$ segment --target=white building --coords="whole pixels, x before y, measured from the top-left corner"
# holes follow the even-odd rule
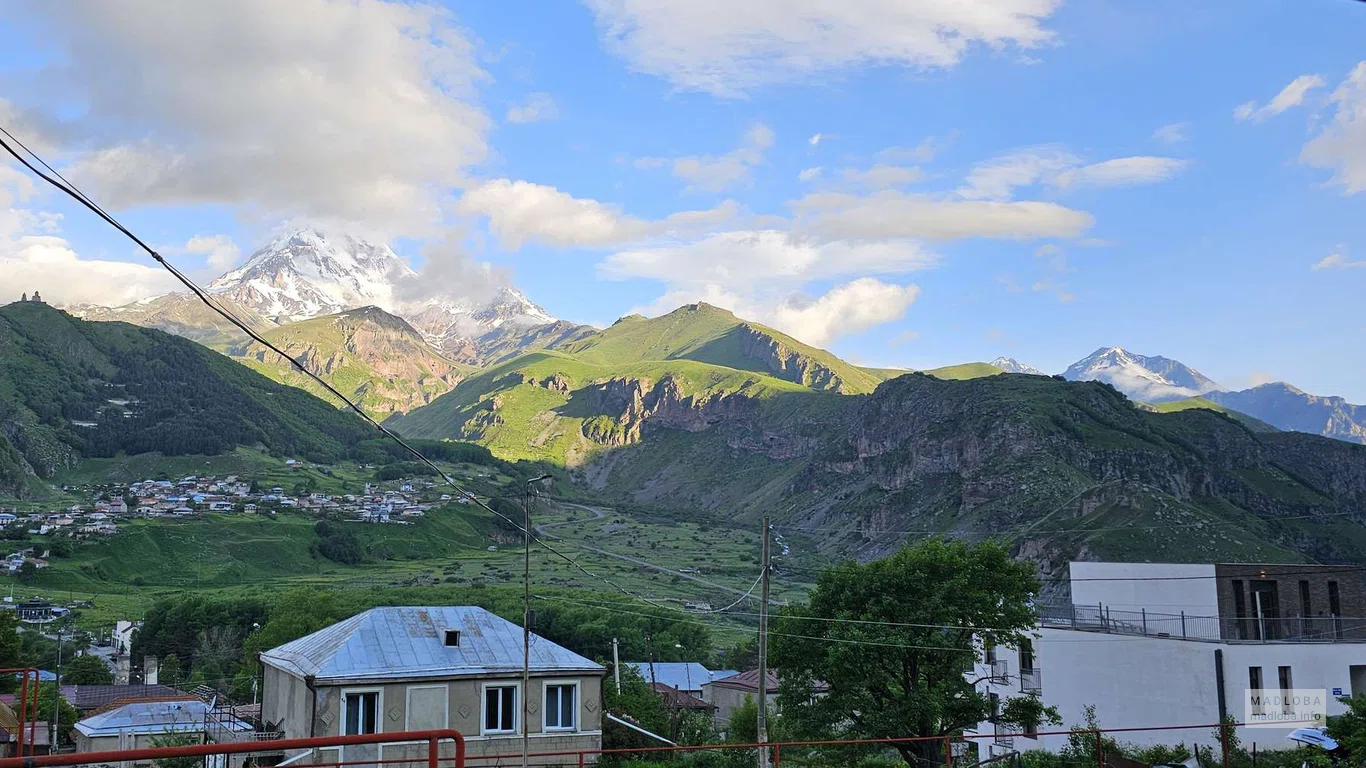
[[[1201,726],[1185,730],[1115,733],[1119,741],[1137,744],[1217,744],[1212,726],[1228,716],[1241,723],[1247,719],[1247,690],[1324,689],[1329,717],[1346,711],[1336,696],[1366,695],[1366,620],[1342,616],[1343,606],[1360,606],[1366,590],[1361,569],[1331,566],[1219,564],[1194,565],[1077,562],[1070,567],[1071,603],[1039,605],[1041,624],[1029,648],[989,648],[970,674],[981,690],[1002,700],[1031,693],[1057,709],[1065,725],[1038,729],[1055,732],[1082,723],[1086,706],[1094,706],[1101,728],[1136,729],[1172,726]],[[995,736],[988,753],[1041,748],[1056,751],[1066,743],[1066,736],[1033,736],[985,721],[976,732]],[[1235,730],[1244,745],[1275,749],[1291,746],[1285,737],[1296,725],[1281,727],[1240,727]]]

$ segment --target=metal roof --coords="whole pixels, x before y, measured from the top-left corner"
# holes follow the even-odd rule
[[[737,674],[737,671],[711,671],[698,662],[631,662],[627,665],[635,668],[647,683],[661,683],[682,691],[700,691],[704,684]]]
[[[203,731],[209,706],[201,700],[160,701],[134,702],[82,720],[75,725],[75,729],[87,737],[117,736],[121,734],[138,734]],[[244,731],[250,730],[250,725],[242,721],[227,718],[228,729]]]
[[[319,631],[261,654],[262,662],[300,677],[314,677],[318,682],[434,678],[520,672],[523,662],[522,628],[479,607],[380,607],[358,614]],[[602,674],[605,668],[563,647],[533,634],[530,651],[530,668],[534,674],[578,672]],[[459,630],[459,647],[445,646],[445,630]]]

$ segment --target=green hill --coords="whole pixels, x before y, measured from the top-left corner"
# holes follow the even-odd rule
[[[167,455],[219,454],[240,445],[261,445],[270,450],[328,462],[346,455],[349,446],[370,436],[363,422],[300,390],[277,384],[194,342],[158,331],[125,324],[84,322],[42,303],[18,302],[0,308],[0,492],[23,494],[32,490],[33,477],[46,478],[82,458],[159,451]]]
[[[1269,432],[1281,431],[1275,427],[1265,422],[1203,397],[1193,397],[1188,399],[1151,404],[1142,404],[1140,407],[1160,413],[1171,413],[1193,409],[1204,409],[1224,414],[1238,421],[1254,431]]]
[[[809,346],[770,328],[739,319],[729,311],[703,303],[684,306],[665,315],[651,319],[631,315],[593,336],[555,348],[595,365],[614,365],[652,361],[685,359],[738,370],[755,372],[816,389],[847,393],[871,393],[881,378],[841,360],[829,352]]]
[[[396,412],[404,412],[425,404],[456,386],[473,368],[440,356],[409,323],[376,307],[366,307],[271,328],[263,333],[265,338],[358,403],[368,414],[380,418]],[[233,346],[228,353],[253,369],[276,381],[304,389],[328,400],[334,399],[326,390],[262,344],[252,343]]]

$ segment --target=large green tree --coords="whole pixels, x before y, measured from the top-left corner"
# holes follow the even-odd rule
[[[819,576],[808,606],[789,609],[775,623],[772,638],[772,662],[781,675],[780,702],[786,724],[805,735],[844,738],[951,737],[992,717],[992,703],[965,671],[985,646],[1018,644],[1028,638],[1038,618],[1031,602],[1040,587],[1033,565],[1015,561],[1001,544],[931,540],[907,547],[887,558],[865,564],[849,563],[828,569]],[[1000,722],[1022,726],[1058,721],[1056,713],[1028,695],[1005,700],[998,716]],[[906,762],[915,765],[937,764],[943,760],[943,742],[925,741],[899,744],[896,748]],[[829,688],[818,696],[819,681]]]
[[[66,685],[80,685],[113,684],[113,675],[107,663],[102,659],[94,655],[86,654],[71,659],[62,665],[62,683]]]

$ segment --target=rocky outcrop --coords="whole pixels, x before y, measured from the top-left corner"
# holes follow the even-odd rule
[[[775,377],[820,390],[845,393],[845,383],[841,377],[828,367],[785,344],[764,330],[747,324],[741,324],[737,330],[741,344],[741,352],[747,358],[758,361]]]
[[[758,404],[752,399],[740,393],[705,392],[693,394],[685,394],[678,380],[672,376],[665,376],[652,386],[647,378],[614,378],[582,389],[586,407],[593,416],[584,421],[583,435],[597,444],[611,446],[623,446],[640,442],[645,425],[699,432],[723,421],[751,418],[757,414]]]

